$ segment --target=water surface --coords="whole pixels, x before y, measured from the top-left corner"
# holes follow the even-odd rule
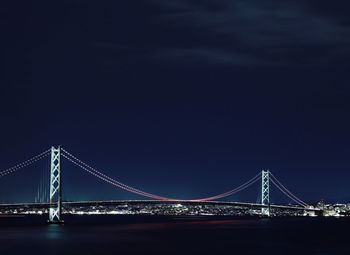
[[[66,224],[62,226],[45,224],[43,218],[0,218],[0,255],[11,254],[99,254],[318,254],[350,254],[350,218],[291,218],[277,219],[237,218],[215,219],[189,218],[143,217],[130,217],[77,216],[73,217],[66,217]]]

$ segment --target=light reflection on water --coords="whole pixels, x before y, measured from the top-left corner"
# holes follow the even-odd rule
[[[57,240],[62,238],[64,234],[64,225],[60,225],[48,224],[45,230],[46,238],[50,240]]]
[[[67,220],[65,225],[49,225],[41,223],[26,225],[16,224],[0,225],[0,255],[33,254],[38,255],[43,254],[47,255],[86,254],[184,254],[248,254],[306,254],[310,255],[315,254],[350,254],[350,247],[348,247],[348,229],[350,229],[350,219],[270,219],[264,220],[256,219],[212,220],[208,221],[194,220],[181,220],[146,222],[129,219],[125,221],[121,220],[113,222],[109,220],[91,221],[91,217],[81,218],[81,223],[68,224]]]

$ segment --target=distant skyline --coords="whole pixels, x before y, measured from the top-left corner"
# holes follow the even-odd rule
[[[153,193],[184,198],[198,197],[220,193],[238,185],[263,169],[269,169],[297,195],[312,203],[320,200],[349,202],[350,154],[350,90],[349,86],[350,32],[349,3],[345,1],[330,2],[307,0],[302,2],[286,1],[202,1],[169,0],[142,1],[131,2],[63,1],[59,3],[37,2],[5,3],[5,27],[1,44],[4,53],[1,59],[3,70],[0,80],[0,154],[0,171],[55,145],[62,145],[92,165],[121,181]],[[94,193],[96,198],[117,199],[136,198],[126,193],[115,191],[106,184],[96,184],[88,178],[81,182],[77,171],[66,162],[63,170],[73,178],[66,185],[70,197],[79,197],[79,190]],[[0,186],[14,188],[24,184],[24,180],[0,179]],[[236,199],[254,201],[258,193],[258,186]],[[26,175],[25,182],[36,181],[30,175]],[[290,202],[276,195],[276,202]]]

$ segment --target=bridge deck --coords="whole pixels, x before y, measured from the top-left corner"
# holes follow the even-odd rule
[[[123,204],[140,204],[144,203],[153,204],[183,204],[194,205],[198,204],[205,205],[219,205],[236,206],[240,206],[256,208],[262,208],[266,207],[283,209],[296,210],[316,211],[320,211],[320,209],[311,207],[306,208],[306,207],[295,206],[291,205],[277,205],[275,204],[265,205],[257,203],[233,202],[217,201],[200,202],[196,201],[187,201],[189,200],[184,201],[180,200],[176,201],[174,200],[168,201],[146,200],[111,200],[107,201],[80,201],[70,202],[68,201],[62,202],[63,207],[66,206],[111,206]],[[22,207],[37,208],[49,208],[51,204],[47,203],[18,203],[16,204],[0,204],[0,208],[18,208]]]

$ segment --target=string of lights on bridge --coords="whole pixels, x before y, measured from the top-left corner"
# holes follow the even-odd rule
[[[165,201],[181,201],[202,202],[219,200],[227,197],[232,196],[248,188],[254,184],[262,178],[260,173],[256,175],[247,181],[235,188],[226,192],[212,196],[208,197],[193,199],[184,199],[172,198],[150,193],[133,187],[123,183],[107,175],[86,163],[65,149],[61,147],[61,156],[88,173],[101,180],[115,187],[138,195],[156,200]],[[21,163],[0,172],[0,178],[18,171],[31,165],[49,156],[51,150],[47,150]],[[269,171],[269,180],[286,196],[297,204],[304,207],[308,207],[309,205],[295,195],[289,190]]]
[[[115,187],[153,200],[162,201],[187,202],[213,202],[233,195],[244,190],[261,180],[261,215],[270,216],[270,190],[270,181],[285,195],[297,204],[305,208],[309,207],[309,205],[297,197],[290,191],[269,171],[264,170],[239,186],[223,193],[208,197],[193,199],[183,199],[171,198],[147,192],[128,185],[117,180],[96,169],[63,148],[59,147],[58,148],[52,147],[51,150],[47,150],[21,163],[0,172],[0,178],[18,171],[35,163],[51,155],[50,180],[49,223],[61,223],[62,201],[61,172],[61,157],[67,160],[93,176]]]

